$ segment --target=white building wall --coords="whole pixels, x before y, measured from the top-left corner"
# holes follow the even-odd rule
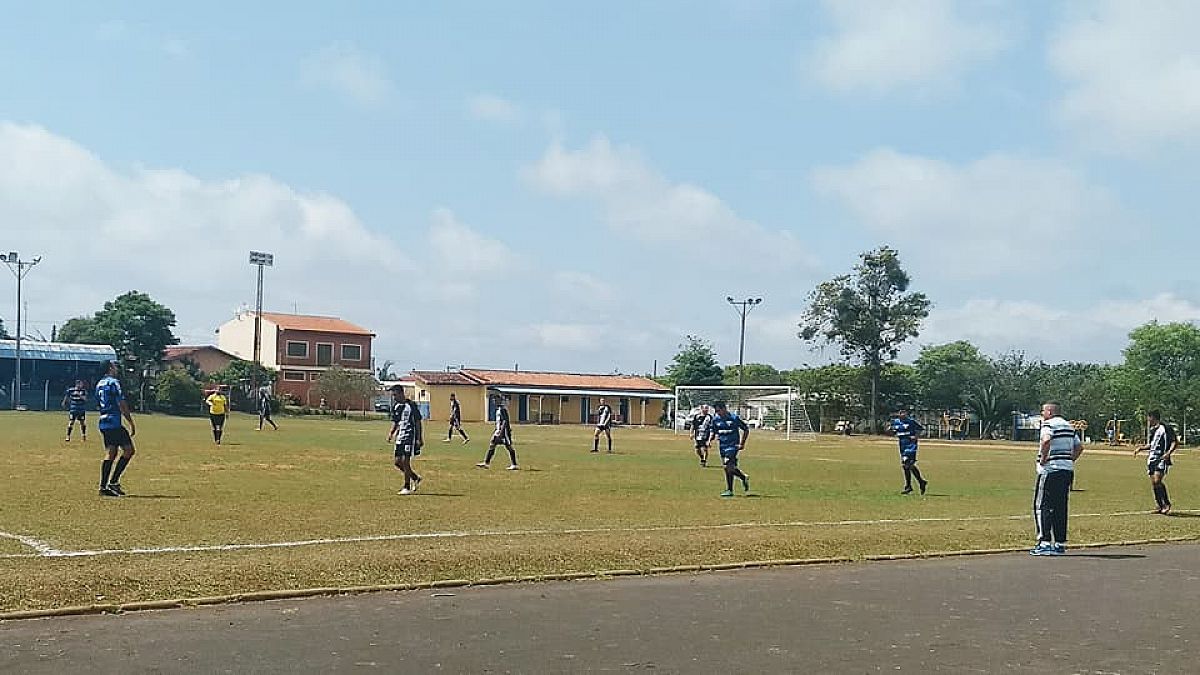
[[[253,360],[254,312],[243,312],[233,319],[220,326],[217,331],[219,348],[244,360]],[[278,327],[272,322],[264,318],[262,322],[262,334],[260,339],[261,359],[264,366],[278,369],[277,335]]]

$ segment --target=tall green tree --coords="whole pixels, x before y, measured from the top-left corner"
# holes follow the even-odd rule
[[[671,364],[667,366],[667,376],[672,385],[719,386],[723,384],[723,370],[717,361],[715,350],[711,344],[696,336],[688,335],[681,345]]]
[[[744,376],[742,384],[746,386],[767,386],[782,385],[784,380],[782,374],[774,367],[768,364],[748,363],[744,365]],[[739,384],[739,369],[737,365],[723,367],[723,383],[731,386]]]
[[[361,404],[365,407],[367,401],[377,393],[378,386],[371,374],[357,371],[352,371],[335,365],[322,373],[317,382],[315,389],[318,395],[324,398],[334,411],[347,411],[357,404]]]
[[[992,364],[972,343],[965,341],[957,341],[945,344],[924,346],[914,362],[916,382],[918,386],[920,402],[928,408],[944,410],[956,409],[962,406],[973,391],[992,378]]]
[[[1188,323],[1166,323],[1151,322],[1135,329],[1130,334],[1130,345],[1124,350],[1125,361],[1121,370],[1124,385],[1145,409],[1156,407],[1174,419],[1182,419],[1200,398],[1200,329]]]
[[[804,340],[837,345],[843,355],[861,363],[867,371],[871,388],[869,414],[872,433],[878,430],[877,422],[879,382],[884,366],[895,359],[904,343],[918,335],[921,322],[928,314],[931,303],[923,293],[909,292],[910,278],[901,265],[898,252],[886,246],[862,254],[852,273],[836,277],[819,285],[810,295],[808,308],[800,325],[799,337]]]

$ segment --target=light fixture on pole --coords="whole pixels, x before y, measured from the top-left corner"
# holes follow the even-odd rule
[[[32,261],[22,261],[18,252],[10,252],[6,254],[0,254],[0,258],[5,262],[17,280],[17,300],[15,336],[16,342],[15,375],[13,386],[13,409],[20,409],[21,403],[21,368],[22,364],[21,351],[22,329],[22,281],[32,267],[41,262],[41,256],[35,256]]]
[[[746,317],[750,309],[762,303],[762,298],[749,298],[743,301],[736,301],[732,296],[728,296],[727,300],[735,309],[739,313],[741,320],[741,325],[739,349],[739,359],[738,382],[740,387],[743,383],[744,356]]]
[[[254,324],[253,351],[253,365],[251,379],[251,393],[257,397],[258,383],[257,379],[261,358],[261,329],[262,315],[264,267],[273,267],[274,254],[252,251],[249,255],[249,264],[257,266],[257,287]]]

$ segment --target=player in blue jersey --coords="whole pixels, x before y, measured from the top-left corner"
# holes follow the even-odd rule
[[[101,432],[107,457],[102,461],[99,495],[109,497],[120,497],[126,495],[120,484],[120,479],[135,453],[132,437],[136,434],[136,428],[119,382],[116,377],[119,372],[116,362],[111,361],[106,364],[106,375],[97,383],[96,392],[100,413],[98,425]],[[122,418],[129,423],[128,430],[122,424]],[[116,458],[119,449],[122,456]]]
[[[74,387],[66,390],[62,403],[63,407],[67,408],[69,415],[68,426],[66,432],[66,442],[70,442],[75,422],[79,421],[82,439],[85,443],[87,439],[86,412],[88,399],[88,393],[83,380],[76,380]]]
[[[745,492],[749,491],[748,476],[740,470],[738,463],[740,451],[744,449],[749,433],[749,427],[739,416],[728,410],[724,401],[717,401],[712,405],[715,413],[711,426],[712,431],[717,437],[721,459],[724,467],[727,489],[720,496],[725,497],[733,497],[733,479],[740,478]]]
[[[908,410],[901,408],[896,418],[891,421],[891,428],[898,440],[902,467],[905,479],[905,486],[901,494],[909,494],[913,492],[912,479],[917,478],[921,495],[927,492],[928,482],[922,476],[917,466],[918,440],[924,429],[921,424],[908,416]]]

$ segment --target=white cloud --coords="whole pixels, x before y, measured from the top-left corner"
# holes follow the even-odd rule
[[[834,90],[842,92],[864,91],[874,94],[882,94],[901,89],[940,89],[957,83],[969,69],[995,55],[1007,46],[1009,39],[1001,24],[984,18],[964,15],[964,4],[948,0],[826,0],[823,4],[835,28],[835,35],[818,41],[805,64],[817,81]]]
[[[604,328],[597,325],[565,323],[539,323],[529,326],[529,333],[537,347],[546,349],[574,351],[593,351],[602,344]]]
[[[380,60],[365,53],[350,43],[335,43],[327,46],[305,59],[301,65],[301,78],[304,83],[333,91],[347,97],[359,105],[368,106],[380,105],[395,94],[395,86],[387,76],[385,67]]]
[[[519,106],[510,100],[491,94],[480,94],[470,98],[467,103],[468,113],[472,118],[483,121],[511,124],[520,120],[522,112]]]
[[[1082,255],[1088,248],[1105,243],[1106,228],[1118,218],[1113,200],[1104,190],[1090,184],[1078,171],[1057,161],[994,154],[963,165],[879,148],[850,166],[819,168],[812,173],[812,183],[818,192],[833,199],[870,230],[889,239],[901,252],[933,264],[933,269],[952,277],[983,277],[1004,274],[1016,269],[1029,269],[1034,262],[1054,258],[1063,259],[1063,251],[1053,246],[1069,241],[1074,254]],[[923,246],[911,247],[912,242],[924,242]]]
[[[553,276],[553,291],[564,303],[594,311],[609,309],[617,304],[618,296],[617,291],[609,284],[591,275],[585,273],[572,271],[560,271]]]
[[[933,344],[963,339],[972,341],[990,354],[1013,350],[1050,361],[1119,361],[1131,330],[1152,320],[1163,322],[1200,322],[1200,305],[1171,293],[1161,293],[1141,300],[1103,301],[1080,307],[1053,306],[1037,300],[974,299],[952,308],[935,308],[926,322],[921,338],[921,344]]]
[[[772,231],[755,222],[742,218],[717,196],[699,186],[669,180],[651,167],[636,150],[626,146],[615,146],[605,137],[597,136],[581,149],[572,151],[555,141],[540,160],[525,171],[525,180],[538,189],[558,197],[587,197],[601,204],[609,227],[622,236],[645,243],[664,244],[675,250],[695,247],[695,242],[705,247],[717,236],[737,235],[740,245],[739,265],[751,259],[771,269],[807,267],[813,263],[811,257],[791,232],[780,230]],[[721,258],[714,256],[713,264],[721,264]]]
[[[487,237],[458,221],[453,212],[445,208],[434,210],[432,224],[429,231],[429,239],[434,256],[436,269],[456,274],[465,274],[473,277],[495,273],[512,272],[518,263],[517,257],[503,242]]]
[[[1136,152],[1165,143],[1200,140],[1200,45],[1195,37],[1200,33],[1200,4],[1190,0],[1159,0],[1143,2],[1111,0],[1083,5],[1060,28],[1048,47],[1050,64],[1069,85],[1059,104],[1059,112],[1070,129],[1081,131],[1091,142],[1116,149]]]

